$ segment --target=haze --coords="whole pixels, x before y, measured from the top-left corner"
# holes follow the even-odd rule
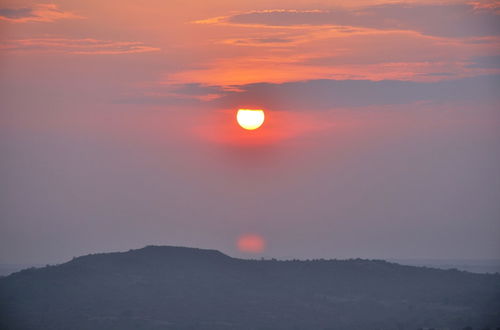
[[[92,252],[127,250],[148,245],[176,245],[217,249],[232,256],[294,258],[365,258],[488,259],[500,257],[500,118],[499,111],[500,38],[498,2],[423,1],[414,3],[366,1],[314,1],[161,1],[157,0],[131,1],[62,0],[52,3],[3,0],[0,8],[0,210],[0,263],[54,263]],[[266,123],[254,132],[245,131],[236,124],[235,115],[238,108],[266,109]],[[238,239],[249,236],[263,239],[260,248],[238,249]]]

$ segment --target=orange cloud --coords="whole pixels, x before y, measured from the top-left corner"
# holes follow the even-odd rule
[[[224,32],[232,30],[236,32],[216,36],[221,39],[210,38],[210,45],[201,43],[206,51],[195,65],[182,67],[179,71],[168,73],[162,83],[171,84],[200,83],[207,85],[230,86],[264,82],[280,83],[288,81],[301,81],[315,79],[359,79],[378,80],[391,79],[400,80],[431,81],[495,73],[492,69],[470,66],[470,58],[486,54],[497,54],[498,38],[489,37],[485,40],[474,38],[449,38],[425,35],[414,31],[381,30],[364,28],[352,29],[345,27],[331,27],[314,26],[301,29],[270,30],[266,27],[248,29],[233,27],[224,28]]]
[[[242,12],[238,14],[233,15],[213,17],[211,18],[192,21],[192,23],[197,24],[213,24],[226,25],[261,26],[263,25],[274,26],[273,24],[257,23],[249,22],[251,23],[234,22],[231,20],[235,17],[242,15],[256,15],[263,14],[284,13],[299,14],[320,13],[324,13],[325,11],[316,9],[310,10],[281,9],[269,9],[265,10],[255,10],[246,12]],[[295,28],[295,26],[291,25],[289,26],[279,26],[282,27]]]
[[[0,20],[2,20],[16,23],[39,22],[52,22],[63,19],[71,19],[84,18],[71,12],[60,10],[56,4],[37,4],[32,7],[18,8],[0,8]]]
[[[298,29],[285,29],[276,33],[276,29],[272,29],[270,32],[266,31],[267,27],[263,27],[256,33],[251,32],[237,38],[232,38],[224,39],[219,43],[237,46],[247,46],[273,48],[292,48],[298,45],[338,37],[346,37],[355,35],[380,34],[380,31],[363,28],[357,28],[342,26],[331,26],[327,27],[310,27]]]
[[[258,58],[247,58],[243,57],[238,59],[218,60],[204,68],[179,72],[168,75],[165,84],[178,84],[195,82],[208,85],[231,86],[264,82],[275,83],[280,83],[292,81],[301,81],[317,79],[351,79],[384,80],[390,79],[397,80],[434,81],[452,77],[462,77],[491,72],[485,69],[467,68],[468,62],[459,62],[451,63],[436,61],[393,62],[379,63],[358,63],[342,64],[342,57],[333,64],[328,63],[315,65],[306,61],[317,59],[315,57],[284,60],[280,57]]]
[[[88,38],[82,39],[48,38],[35,38],[33,39],[20,39],[8,41],[0,45],[0,51],[7,51],[42,52],[54,52],[70,54],[104,54],[108,55],[117,54],[143,53],[157,51],[161,49],[145,45],[141,42],[121,42],[100,40]]]

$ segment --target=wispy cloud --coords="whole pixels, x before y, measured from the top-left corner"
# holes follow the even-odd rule
[[[200,67],[168,74],[162,82],[166,84],[198,83],[210,85],[230,86],[264,82],[277,83],[318,79],[363,79],[376,81],[388,79],[414,81],[435,81],[455,77],[463,77],[494,73],[491,69],[475,67],[469,67],[470,61],[442,61],[438,58],[407,59],[394,57],[386,59],[381,58],[357,57],[350,60],[348,52],[337,57],[313,56],[309,54],[297,55],[289,53],[274,56],[262,57],[242,57],[231,59],[220,59]],[[446,76],[432,74],[437,72],[447,72]]]
[[[497,54],[500,37],[500,18],[498,14],[498,2],[454,2],[441,3],[421,2],[389,2],[360,7],[331,7],[319,10],[276,9],[233,12],[227,15],[195,21],[199,29],[205,29],[205,25],[223,26],[224,32],[208,39],[203,47],[208,48],[212,45],[223,45],[231,57],[208,54],[199,60],[196,66],[187,66],[178,71],[167,73],[164,81],[175,84],[194,82],[211,85],[221,85],[225,86],[264,82],[279,83],[317,79],[348,79],[434,81],[498,73],[492,65],[472,65],[471,58],[488,54]],[[216,27],[213,31],[221,31]]]
[[[494,11],[498,14],[500,14],[500,1],[498,0],[492,0],[488,1],[473,1],[468,3],[473,6],[475,10],[481,10],[485,9]]]
[[[224,24],[250,26],[262,26],[288,28],[301,28],[309,26],[337,26],[358,27],[383,30],[407,30],[429,35],[443,37],[477,37],[499,35],[500,25],[498,0],[494,2],[479,2],[456,4],[418,4],[398,3],[382,4],[358,8],[336,8],[328,10],[289,10],[283,9],[252,11],[200,20],[193,22],[199,24]]]
[[[304,30],[288,29],[284,31],[265,31],[261,29],[256,30],[254,33],[248,32],[244,35],[241,35],[236,38],[223,39],[220,43],[238,46],[267,47],[268,48],[288,48],[303,44],[321,40],[329,39],[337,37],[342,37],[365,34],[372,34],[373,30],[362,28],[356,28],[340,26],[331,26],[327,27],[316,27]]]
[[[268,36],[263,37],[258,37],[238,38],[226,39],[221,41],[221,43],[226,44],[240,46],[265,47],[290,47],[291,44],[297,44],[297,38],[288,37]]]
[[[71,12],[61,10],[56,4],[37,4],[31,7],[13,8],[0,8],[0,20],[2,20],[16,23],[39,22],[52,22],[63,19],[70,19],[83,18]]]
[[[93,39],[89,38],[81,39],[49,38],[36,38],[32,39],[20,39],[7,41],[0,45],[0,51],[38,52],[54,52],[70,54],[122,54],[141,53],[159,51],[159,48],[148,46],[141,42],[127,41],[110,41]]]

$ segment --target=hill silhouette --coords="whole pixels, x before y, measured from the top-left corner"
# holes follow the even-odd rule
[[[315,260],[307,261],[249,260],[233,258],[214,250],[161,246],[149,246],[144,248],[127,252],[95,254],[79,257],[60,265],[24,270],[0,279],[0,329],[10,330],[31,329],[116,330],[189,329],[390,329],[417,329],[421,328],[448,329],[497,329],[500,325],[500,274],[476,274],[454,270],[441,270],[422,267],[404,266],[379,260]]]

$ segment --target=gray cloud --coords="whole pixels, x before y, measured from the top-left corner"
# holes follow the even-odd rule
[[[57,20],[63,19],[67,19],[82,18],[70,12],[63,11],[55,4],[48,4],[36,4],[31,7],[13,8],[0,8],[0,20],[3,20],[16,23],[37,22],[53,22]]]
[[[10,8],[0,8],[0,17],[3,17],[9,19],[19,19],[23,18],[34,17],[33,11],[32,8],[16,8],[18,9]]]
[[[421,76],[432,77],[450,77],[454,75],[453,73],[447,72],[431,72],[433,73],[428,73],[420,74]]]
[[[126,103],[181,105],[202,105],[206,107],[222,108],[238,106],[253,105],[257,99],[260,106],[270,109],[311,111],[324,110],[339,107],[351,107],[405,104],[423,101],[437,102],[454,101],[484,101],[488,102],[500,100],[496,89],[500,84],[500,75],[482,76],[434,82],[424,82],[389,80],[378,81],[362,80],[330,80],[326,79],[280,83],[258,83],[236,86],[233,91],[216,86],[206,86],[199,84],[176,85],[161,97],[156,90],[154,96],[143,96],[119,101]],[[218,94],[218,98],[207,100],[203,100],[200,96],[208,94]],[[446,77],[449,73],[439,73]]]
[[[227,20],[232,23],[243,24],[254,24],[276,26],[311,25],[338,25],[390,30],[396,29],[416,31],[428,35],[444,37],[476,37],[498,35],[500,30],[500,20],[494,8],[476,7],[472,4],[425,4],[427,5],[395,3],[365,7],[360,9],[345,9],[341,8],[323,11],[272,10],[251,12],[230,16]]]
[[[263,43],[288,43],[293,41],[292,39],[280,38],[258,38],[256,39],[252,39],[256,42]]]
[[[496,89],[500,84],[500,75],[484,76],[435,82],[422,82],[387,80],[380,81],[358,80],[318,80],[291,82],[280,84],[261,83],[239,86],[242,92],[227,92],[220,98],[213,101],[222,106],[238,104],[244,104],[258,100],[267,108],[282,109],[319,110],[339,107],[349,107],[411,103],[421,101],[437,101],[493,100],[498,100]]]
[[[500,55],[495,55],[493,56],[477,56],[472,58],[472,63],[467,66],[469,68],[493,69],[500,69]]]

